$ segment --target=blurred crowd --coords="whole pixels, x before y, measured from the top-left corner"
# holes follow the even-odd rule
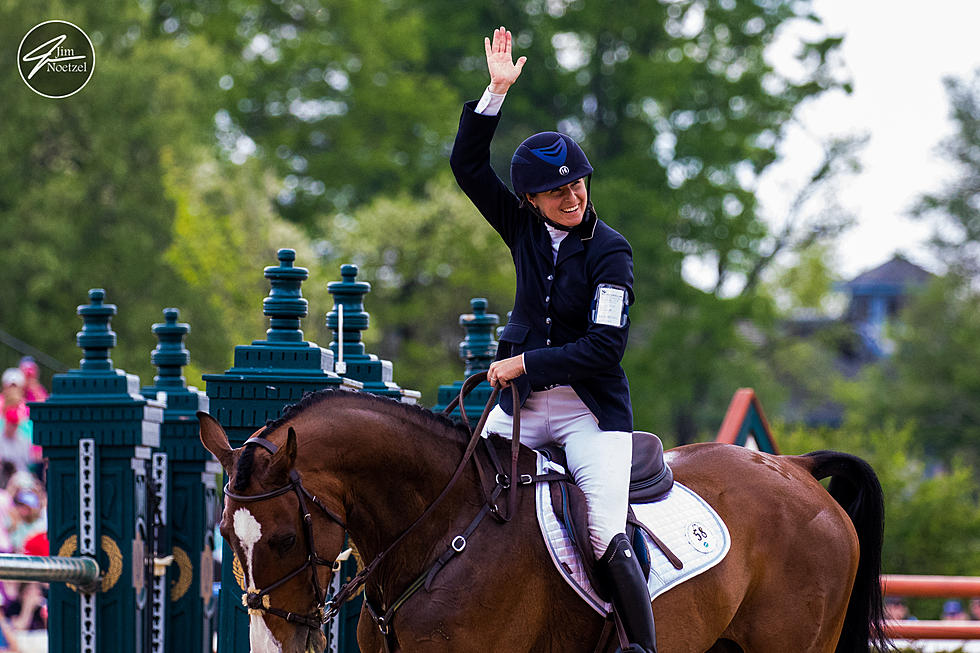
[[[38,365],[31,357],[24,357],[16,368],[7,368],[2,375],[2,394],[0,398],[0,515],[0,553],[16,553],[28,555],[49,555],[46,515],[47,499],[44,488],[42,452],[33,442],[29,403],[44,401],[49,394],[40,381]],[[0,652],[9,651],[18,653],[39,650],[47,625],[47,583],[0,580]]]

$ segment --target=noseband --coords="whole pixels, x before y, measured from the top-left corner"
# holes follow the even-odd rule
[[[299,503],[299,510],[304,526],[304,534],[308,551],[307,560],[299,567],[263,589],[248,589],[242,597],[243,605],[248,608],[250,614],[266,613],[277,616],[293,623],[299,623],[318,630],[325,621],[326,592],[320,588],[316,567],[321,566],[330,567],[333,572],[338,571],[342,562],[351,554],[349,549],[342,553],[333,561],[319,558],[315,544],[312,517],[307,507],[307,498],[315,505],[330,519],[338,524],[346,531],[346,526],[343,520],[303,486],[299,473],[294,469],[289,472],[289,482],[281,487],[264,493],[252,495],[241,495],[230,491],[230,482],[224,486],[224,495],[240,503],[258,502],[278,497],[291,491],[295,493]],[[274,590],[308,569],[311,569],[311,581],[317,606],[311,614],[303,615],[272,607],[269,594]],[[253,445],[262,447],[274,455],[279,448],[264,438],[257,437],[246,440],[245,446]]]

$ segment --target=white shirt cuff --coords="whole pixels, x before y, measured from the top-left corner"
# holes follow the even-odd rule
[[[488,86],[480,100],[476,106],[475,113],[490,116],[496,116],[499,112],[507,93],[497,94],[491,92]]]
[[[525,375],[527,373],[527,369],[525,363],[524,353],[522,353],[521,356],[521,362],[523,369],[524,367],[524,371]]]

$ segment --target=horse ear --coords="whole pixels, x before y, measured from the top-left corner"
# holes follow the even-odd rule
[[[233,451],[229,444],[227,435],[220,423],[208,414],[202,411],[197,411],[200,427],[200,438],[204,447],[214,455],[227,473],[231,473],[233,465]]]
[[[285,443],[273,456],[270,462],[270,469],[285,476],[294,466],[297,455],[297,437],[292,425],[287,430],[287,438]]]

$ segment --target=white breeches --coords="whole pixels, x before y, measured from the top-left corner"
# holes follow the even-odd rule
[[[549,390],[531,393],[521,410],[521,427],[520,442],[534,449],[553,442],[564,446],[570,473],[583,492],[587,501],[590,537],[597,559],[603,555],[612,537],[625,531],[632,452],[632,434],[628,432],[600,430],[595,417],[570,386],[560,386]],[[489,414],[484,433],[493,432],[510,439],[512,431],[512,419],[498,405]]]

